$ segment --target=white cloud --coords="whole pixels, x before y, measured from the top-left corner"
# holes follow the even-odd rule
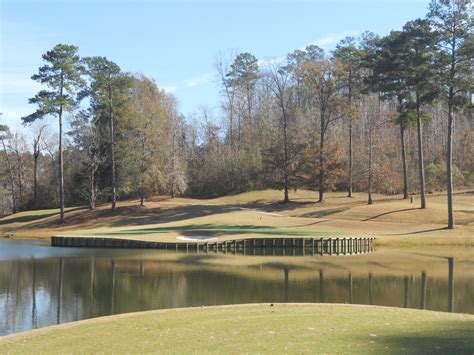
[[[161,88],[165,91],[169,93],[172,93],[176,91],[177,90],[177,86],[164,86],[166,87]]]
[[[284,62],[286,57],[284,56],[280,56],[282,57],[266,57],[262,59],[259,59],[258,62],[259,67],[263,67],[275,65],[278,65]]]
[[[165,85],[163,88],[166,92],[173,93],[184,88],[192,88],[208,84],[208,83],[212,82],[214,75],[212,72],[207,72],[202,74],[201,74],[189,79],[183,80],[175,84],[169,85]]]
[[[194,78],[187,80],[182,81],[182,86],[187,87],[194,87],[206,84],[212,81],[213,75],[213,73],[209,72],[200,75]]]
[[[17,71],[13,71],[3,72],[1,76],[0,94],[4,95],[11,94],[27,94],[31,96],[42,88],[41,84],[38,83],[30,79],[30,77],[34,70]]]
[[[338,43],[343,39],[349,36],[356,36],[361,32],[349,31],[343,31],[345,32],[335,33],[330,33],[320,37],[309,43],[308,45],[316,45],[326,50],[330,49],[331,48]]]
[[[1,119],[1,123],[8,125],[11,129],[20,127],[22,124],[21,118],[27,115],[32,113],[34,111],[34,107],[28,107],[28,105],[22,106],[5,106],[0,106],[0,111],[2,114]]]

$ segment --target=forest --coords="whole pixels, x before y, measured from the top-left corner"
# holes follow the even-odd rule
[[[64,206],[88,205],[93,210],[98,203],[109,202],[114,210],[118,199],[138,198],[143,206],[151,196],[161,194],[199,198],[208,198],[267,188],[282,190],[282,202],[290,203],[288,191],[299,189],[319,190],[319,203],[323,203],[326,191],[346,191],[349,198],[356,192],[367,192],[367,204],[372,204],[372,193],[401,194],[405,200],[415,193],[421,209],[428,207],[427,195],[435,191],[447,191],[447,212],[448,228],[454,228],[452,193],[456,189],[468,189],[474,187],[474,136],[473,95],[474,42],[471,1],[467,0],[431,2],[426,18],[413,20],[384,37],[366,31],[357,38],[346,37],[328,54],[314,44],[293,51],[283,58],[260,59],[247,52],[216,56],[215,74],[222,105],[218,111],[203,105],[187,117],[180,113],[176,98],[144,74],[128,73],[111,60],[102,56],[81,57],[77,46],[60,43],[43,55],[44,65],[31,77],[45,88],[30,99],[32,114],[22,118],[24,129],[12,130],[4,124],[0,125],[1,215],[32,209],[59,208],[64,222]]]

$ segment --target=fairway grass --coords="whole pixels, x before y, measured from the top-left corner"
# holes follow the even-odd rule
[[[205,353],[209,352],[228,353],[303,353],[401,353],[418,354],[422,353],[471,354],[474,350],[474,316],[468,315],[382,307],[323,304],[259,304],[255,305],[221,306],[154,311],[113,316],[66,324],[0,338],[0,350],[5,353],[139,353],[150,352],[173,353]]]
[[[147,201],[145,207],[138,206],[138,200],[119,201],[117,211],[111,211],[108,204],[101,205],[93,212],[82,206],[66,209],[66,223],[60,226],[57,210],[26,211],[0,219],[0,237],[47,239],[53,235],[76,236],[95,236],[170,242],[176,242],[178,236],[201,236],[216,237],[220,240],[256,237],[317,237],[346,236],[357,237],[364,236],[377,237],[376,246],[406,247],[443,246],[474,246],[474,191],[458,191],[454,196],[456,228],[452,230],[446,229],[446,197],[443,193],[428,195],[428,209],[419,209],[417,199],[413,204],[396,196],[374,195],[374,205],[367,205],[366,194],[356,193],[353,198],[347,198],[345,193],[337,192],[327,193],[324,204],[315,203],[316,195],[314,191],[300,190],[290,193],[291,204],[281,204],[282,192],[274,190],[261,190],[213,199],[199,199],[158,197]]]

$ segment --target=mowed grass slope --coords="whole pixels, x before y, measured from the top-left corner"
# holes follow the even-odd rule
[[[474,350],[474,316],[468,315],[380,307],[320,304],[262,304],[256,305],[225,306],[155,311],[106,317],[57,326],[0,338],[0,347],[4,353],[139,353],[149,352],[172,353],[205,353],[209,352],[228,353],[360,353],[399,353],[418,354],[422,353],[471,354]]]
[[[120,237],[131,239],[175,241],[177,236],[185,235],[213,236],[225,239],[266,236],[309,237],[346,235],[351,236],[376,236],[378,245],[406,246],[437,245],[474,245],[474,191],[457,192],[454,197],[455,215],[457,226],[455,230],[446,230],[446,194],[428,195],[428,208],[424,210],[418,208],[419,200],[413,204],[396,196],[374,195],[374,205],[366,205],[366,193],[357,193],[354,198],[347,198],[345,193],[328,193],[324,204],[316,203],[316,192],[301,190],[289,194],[292,202],[288,204],[281,203],[282,191],[264,190],[213,199],[197,199],[160,197],[147,201],[145,207],[139,207],[136,200],[119,202],[117,211],[111,211],[108,204],[101,205],[95,212],[79,207],[66,209],[66,225],[59,226],[57,210],[47,210],[23,212],[0,219],[0,235],[12,235],[16,238],[48,238],[53,235]]]

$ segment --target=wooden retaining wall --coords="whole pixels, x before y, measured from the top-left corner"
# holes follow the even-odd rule
[[[288,238],[284,237],[274,238],[251,238],[210,242],[160,242],[133,240],[110,238],[86,237],[75,237],[53,236],[51,239],[51,245],[61,247],[117,248],[130,248],[155,249],[194,252],[198,252],[202,251],[207,252],[213,251],[226,253],[230,251],[234,253],[252,254],[257,255],[256,250],[283,250],[283,255],[285,255],[284,250],[293,250],[293,254],[306,255],[323,254],[330,255],[334,254],[339,255],[367,253],[373,251],[374,237],[367,237],[299,238]],[[263,255],[267,255],[264,251]]]

